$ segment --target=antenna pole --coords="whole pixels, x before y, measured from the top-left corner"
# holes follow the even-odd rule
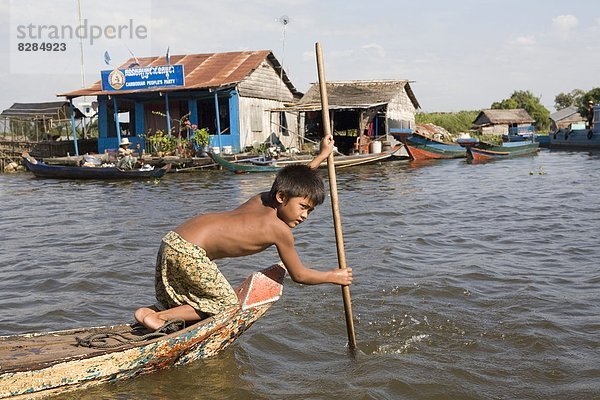
[[[283,27],[282,36],[282,52],[280,72],[280,79],[277,86],[276,91],[276,97],[279,101],[283,101],[283,98],[279,98],[280,88],[283,78],[283,72],[285,56],[286,38],[286,29],[289,22],[289,18],[287,15],[283,15],[277,20],[282,23]]]
[[[85,83],[84,60],[83,41],[83,37],[80,37],[80,66],[81,70],[82,88],[85,88],[86,84]],[[78,16],[79,20],[79,24],[80,28],[82,26],[81,7],[80,0],[77,0]]]

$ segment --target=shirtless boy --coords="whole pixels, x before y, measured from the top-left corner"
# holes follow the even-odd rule
[[[278,173],[270,192],[258,194],[234,210],[195,216],[164,236],[157,258],[155,284],[157,305],[140,308],[135,312],[135,319],[151,330],[158,329],[171,320],[197,321],[219,312],[228,307],[238,304],[238,299],[232,287],[218,269],[214,261],[222,258],[246,256],[260,252],[274,245],[292,280],[308,285],[325,283],[348,285],[352,284],[352,268],[321,271],[308,268],[303,265],[294,246],[294,238],[291,230],[306,219],[316,206],[324,202],[325,190],[323,182],[315,170],[326,159],[333,149],[333,138],[328,136],[322,140],[320,153],[307,165],[288,166]]]

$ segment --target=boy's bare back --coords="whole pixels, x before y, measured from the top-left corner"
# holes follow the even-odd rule
[[[257,253],[275,244],[277,237],[292,235],[289,227],[277,217],[277,210],[265,202],[263,193],[253,197],[234,210],[196,216],[174,229],[182,238],[204,249],[208,257],[212,260],[224,258],[245,256]]]

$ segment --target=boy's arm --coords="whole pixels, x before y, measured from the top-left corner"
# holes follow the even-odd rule
[[[314,157],[309,163],[308,165],[311,169],[315,169],[319,167],[319,165],[327,159],[329,155],[333,150],[334,146],[333,135],[326,135],[322,140],[320,146],[320,150],[319,154]]]
[[[343,285],[350,285],[352,282],[352,268],[346,268],[343,269],[337,268],[327,271],[322,271],[306,268],[302,263],[294,247],[294,237],[289,231],[287,235],[282,235],[280,240],[276,244],[279,255],[293,281],[304,284],[310,285],[328,283]]]

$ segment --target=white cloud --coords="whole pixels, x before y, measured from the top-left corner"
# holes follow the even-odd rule
[[[384,47],[378,44],[372,43],[371,44],[367,44],[362,46],[361,47],[362,50],[369,54],[376,53],[380,58],[384,58],[386,56],[386,52]]]
[[[552,27],[556,35],[562,40],[566,40],[569,36],[571,31],[580,23],[576,16],[570,15],[561,15],[557,16],[552,19]]]
[[[517,38],[515,42],[519,45],[528,46],[533,46],[536,44],[536,40],[535,36],[531,35],[527,36],[521,36]]]
[[[192,2],[185,0],[172,0],[168,2],[107,0],[111,4],[119,1],[124,4],[150,3],[150,19],[141,20],[140,11],[119,7],[120,14],[106,15],[112,8],[104,8],[82,1],[82,17],[98,25],[114,24],[118,16],[133,15],[136,23],[148,25],[150,50],[146,42],[134,45],[119,42],[100,44],[85,49],[86,84],[99,79],[100,70],[108,68],[103,61],[103,51],[108,49],[115,65],[130,57],[128,47],[139,57],[164,55],[168,45],[172,55],[176,54],[268,49],[273,50],[297,88],[303,92],[316,79],[314,42],[323,44],[327,79],[335,80],[394,78],[417,80],[412,86],[421,104],[429,110],[454,110],[487,107],[493,102],[509,96],[512,90],[529,89],[544,95],[545,102],[551,103],[555,94],[577,88],[588,89],[598,86],[596,75],[576,73],[582,67],[579,58],[584,53],[589,65],[600,64],[600,53],[594,49],[600,28],[600,15],[581,2],[571,2],[567,12],[563,2],[546,2],[544,12],[536,12],[535,2],[506,2],[501,6],[488,1],[480,7],[491,18],[471,19],[476,11],[461,12],[472,8],[473,0],[459,0],[433,8],[425,2],[411,2],[410,19],[398,1],[383,0],[377,9],[361,7],[358,2],[346,2],[349,7],[339,8],[340,2],[324,2],[316,0],[267,0]],[[36,75],[11,71],[11,20],[21,15],[15,13],[24,6],[38,5],[22,17],[23,23],[36,22],[38,17],[46,25],[57,19],[62,23],[77,24],[77,2],[61,1],[49,9],[44,0],[0,0],[0,17],[5,23],[0,25],[0,53],[7,61],[0,68],[0,110],[17,101],[44,101],[81,85],[79,42],[72,44],[73,56],[61,54],[63,60],[74,72],[70,74],[53,74],[49,72],[49,54],[37,54]],[[516,30],[506,30],[506,21],[514,20],[515,14],[525,15],[529,25],[518,24]],[[283,25],[276,20],[284,13],[290,17],[283,43]],[[561,54],[561,62],[556,62],[557,54]],[[363,21],[377,21],[373,25]]]

